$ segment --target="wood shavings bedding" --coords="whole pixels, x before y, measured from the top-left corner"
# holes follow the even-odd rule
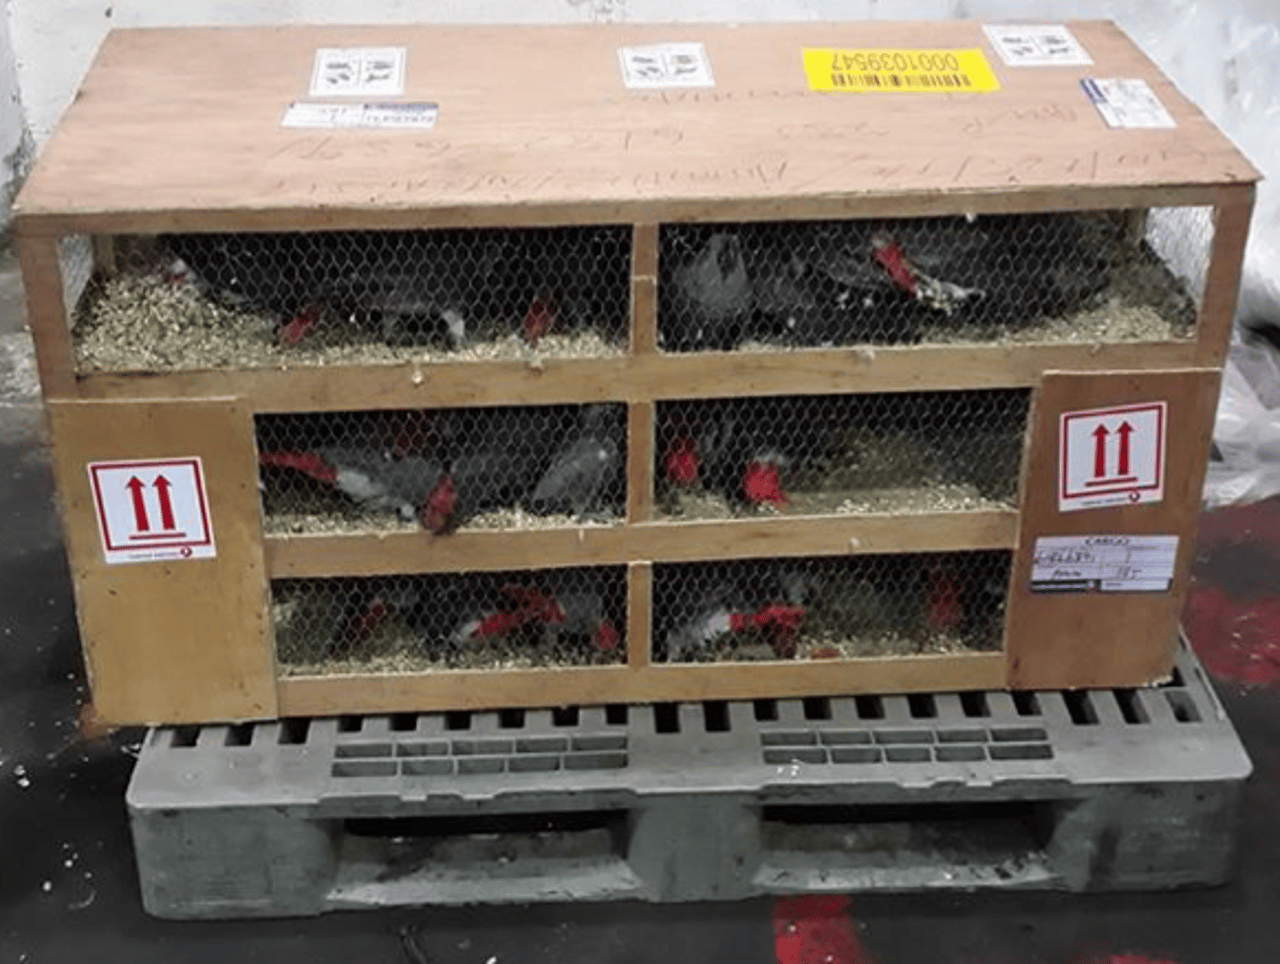
[[[283,347],[278,344],[278,320],[264,314],[227,308],[203,296],[193,284],[169,281],[158,271],[133,272],[95,281],[75,313],[72,331],[79,372],[158,372],[208,369],[277,368],[388,363],[459,361],[522,361],[536,365],[540,360],[618,356],[623,350],[592,330],[546,334],[532,350],[515,334],[470,342],[458,350],[428,345],[393,346],[376,339],[376,329],[341,318],[326,317],[301,344]],[[487,330],[502,329],[495,322]]]

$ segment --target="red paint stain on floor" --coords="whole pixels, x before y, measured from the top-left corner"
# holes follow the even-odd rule
[[[775,955],[778,964],[877,964],[876,958],[863,945],[857,925],[846,913],[852,901],[846,896],[823,896],[784,897],[775,902],[772,913]]]
[[[1280,681],[1280,598],[1248,599],[1235,598],[1216,586],[1193,588],[1184,617],[1185,629],[1196,653],[1209,673],[1217,679],[1249,685],[1268,685]]]
[[[1183,624],[1192,646],[1210,674],[1219,679],[1249,685],[1266,685],[1280,682],[1280,498],[1252,505],[1228,508],[1203,515],[1200,524],[1192,585],[1183,614]]]
[[[1174,961],[1162,958],[1158,959],[1139,954],[1121,954],[1119,955],[1111,955],[1104,958],[1094,958],[1080,964],[1177,964]]]

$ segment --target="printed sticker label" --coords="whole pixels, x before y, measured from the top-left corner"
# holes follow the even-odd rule
[[[1178,545],[1178,536],[1093,536],[1040,537],[1036,540],[1030,587],[1033,592],[1079,593],[1084,592],[1168,592],[1172,581]]]
[[[165,459],[92,462],[87,466],[105,561],[109,564],[184,559],[212,558],[216,555],[202,463],[199,457]]]
[[[1000,89],[999,82],[981,50],[869,49],[804,48],[802,52],[804,69],[810,90],[821,92],[890,93],[959,93],[992,92]]]
[[[619,47],[618,54],[624,83],[628,88],[640,89],[696,87],[713,87],[714,80],[708,55],[702,43],[669,43],[638,47]]]
[[[1063,512],[1119,505],[1161,502],[1163,497],[1167,422],[1167,402],[1149,403],[1061,413],[1059,436],[1059,511]]]
[[[1006,65],[1013,67],[1029,67],[1091,65],[1093,60],[1067,27],[1060,25],[990,25],[983,28],[994,49]]]
[[[1145,81],[1140,79],[1081,79],[1080,84],[1085,93],[1111,128],[1151,129],[1174,128],[1176,124],[1155,93]]]
[[[347,104],[327,104],[296,101],[287,108],[281,120],[281,126],[288,128],[323,129],[362,128],[401,129],[423,130],[434,127],[438,113],[438,105],[430,102],[406,102]]]
[[[379,47],[375,48],[320,48],[316,50],[310,88],[310,96],[398,96],[404,92],[406,49],[402,47]]]

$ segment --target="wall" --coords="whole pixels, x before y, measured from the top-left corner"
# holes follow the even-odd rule
[[[974,17],[982,19],[1049,20],[1101,17],[1115,18],[1192,98],[1264,169],[1280,181],[1280,176],[1280,90],[1280,3],[1272,0],[994,0],[496,0],[183,0],[7,0],[7,16],[0,25],[0,158],[7,159],[23,138],[23,116],[36,143],[44,143],[73,94],[101,39],[111,27],[208,24],[225,25],[298,22],[527,22],[757,20]],[[1263,186],[1258,235],[1280,252],[1280,184]],[[14,63],[25,112],[16,111],[11,97]],[[12,49],[3,34],[12,31]]]

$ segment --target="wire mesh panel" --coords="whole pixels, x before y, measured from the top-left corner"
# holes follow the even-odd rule
[[[988,510],[1015,507],[1030,394],[1022,389],[829,396],[795,396],[659,403],[655,472],[658,513],[674,518],[714,518],[777,513],[803,515]]]
[[[654,614],[653,660],[662,663],[827,659],[955,653],[1001,649],[1011,553],[1001,550],[942,553],[729,561],[655,565],[653,586]]]
[[[1167,341],[1191,336],[1210,250],[1211,220],[1207,207],[1145,210],[880,220],[667,225],[661,230],[659,332],[663,349],[671,351],[762,350],[856,344],[1095,342]]]
[[[73,306],[79,301],[91,279],[94,267],[94,259],[92,241],[88,235],[68,235],[57,239],[57,257],[63,286],[62,295],[64,305]]]
[[[630,227],[608,226],[576,228],[297,233],[193,234],[116,238],[116,273],[97,278],[75,313],[73,331],[81,371],[143,371],[308,364],[350,364],[411,359],[505,359],[600,356],[620,353],[626,346],[630,305]]]
[[[619,664],[625,660],[625,570],[619,566],[543,571],[278,580],[272,583],[272,604],[278,665],[284,675],[318,675],[355,672],[384,673],[466,669],[508,669]]]
[[[458,528],[521,529],[610,524],[621,520],[625,501],[626,406],[618,403],[578,406],[535,406],[268,415],[256,417],[265,532],[275,534],[419,529],[443,534]]]

